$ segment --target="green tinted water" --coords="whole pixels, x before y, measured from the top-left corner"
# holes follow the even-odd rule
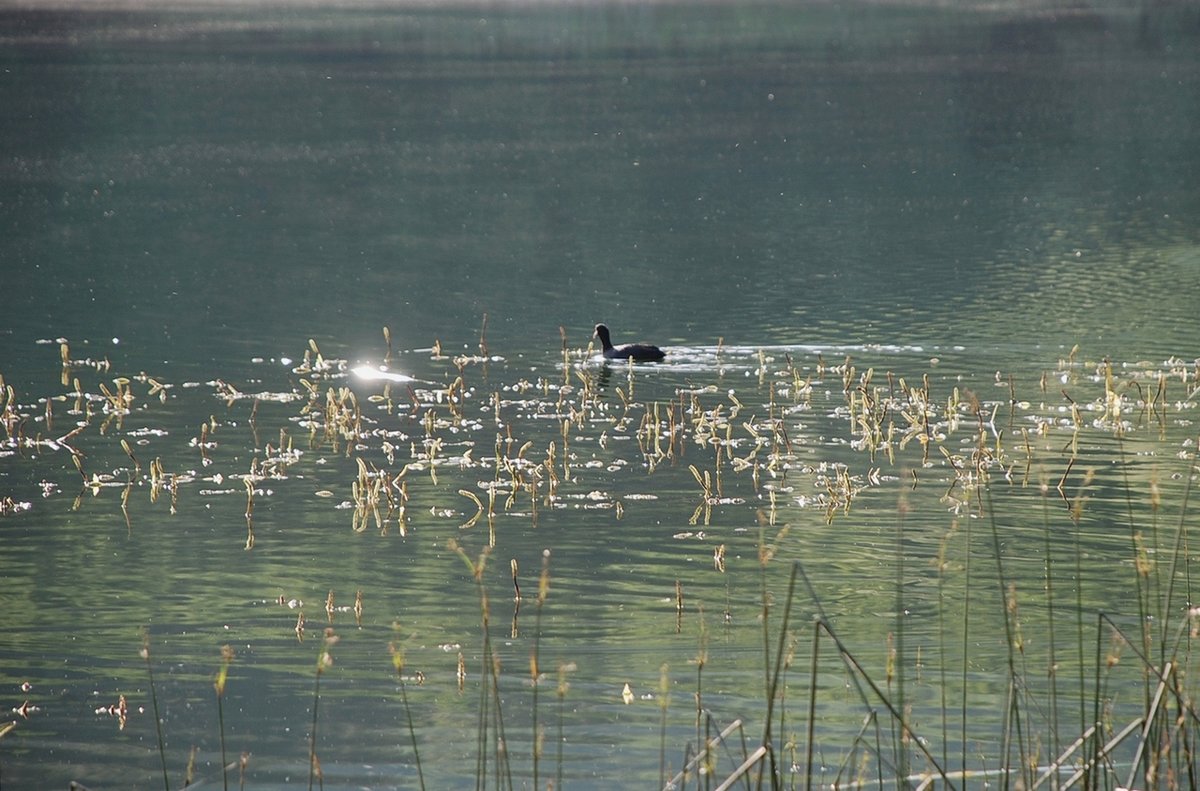
[[[256,788],[305,783],[313,684],[329,590],[334,592],[335,664],[323,674],[317,749],[329,787],[413,787],[416,774],[387,644],[401,646],[423,767],[431,787],[468,786],[476,774],[482,633],[478,594],[450,539],[474,557],[494,543],[485,577],[506,732],[518,785],[532,785],[529,655],[540,632],[539,722],[547,729],[541,781],[559,771],[557,725],[563,718],[562,770],[567,786],[653,785],[659,779],[660,666],[669,665],[668,765],[676,769],[694,730],[695,657],[708,630],[701,699],[721,726],[740,716],[759,734],[763,711],[762,583],[774,599],[774,637],[793,560],[802,560],[833,623],[878,681],[902,621],[906,691],[918,729],[952,769],[998,764],[1006,655],[995,539],[1019,601],[1032,678],[1049,666],[1045,564],[1054,569],[1058,660],[1077,691],[1076,603],[1094,640],[1097,609],[1137,631],[1133,532],[1168,558],[1195,443],[1198,77],[1194,18],[1109,15],[1059,17],[850,8],[599,6],[527,9],[301,8],[284,5],[237,11],[177,6],[154,12],[5,12],[1,120],[4,293],[0,372],[12,389],[0,453],[5,631],[0,670],[4,708],[35,707],[0,743],[3,777],[18,786],[154,787],[162,782],[140,633],[148,627],[172,786],[181,784],[191,748],[202,783],[221,785],[213,682],[223,643],[235,649],[224,708],[229,757],[251,752],[246,778]],[[818,674],[818,776],[830,781],[864,714],[831,652]],[[405,485],[406,514],[354,532],[358,459]],[[666,345],[668,362],[629,371],[584,357],[592,324],[605,320],[620,338]],[[797,659],[787,678],[789,721],[803,743],[811,599],[796,598]],[[355,436],[326,437],[328,391],[354,392],[362,419]],[[896,433],[872,453],[846,391],[869,396]],[[900,444],[914,408],[902,386],[926,386],[936,438]],[[384,325],[394,341],[390,367],[418,380],[390,388],[349,374],[388,355]],[[538,482],[464,529],[496,480]],[[985,455],[967,389],[982,401],[991,508],[966,472]],[[1064,693],[1063,746],[1083,730],[1076,691]],[[533,592],[545,549],[552,582],[539,627]],[[1107,413],[1103,359],[1112,359],[1122,414]],[[317,372],[302,367],[310,337],[333,366]],[[131,710],[124,728],[105,710],[124,694]],[[99,386],[117,395],[124,376],[132,399],[116,411]],[[525,599],[515,608],[509,568],[515,558]],[[763,576],[758,554],[787,525]],[[571,667],[561,710],[555,692],[559,666]],[[1165,494],[1157,516],[1149,508],[1152,480]],[[958,387],[960,425],[944,417]],[[689,467],[710,475],[710,503]],[[56,338],[70,341],[66,381]],[[177,496],[149,471],[156,458]],[[249,526],[245,475],[255,489]]]

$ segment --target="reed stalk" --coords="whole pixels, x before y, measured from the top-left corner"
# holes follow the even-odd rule
[[[666,742],[667,720],[670,698],[669,664],[663,663],[660,667],[660,674],[658,696],[658,701],[660,709],[660,723],[659,788],[667,789],[666,772]]]
[[[870,712],[875,711],[871,701],[872,696],[886,708],[893,723],[897,723],[905,738],[916,747],[937,776],[949,787],[953,787],[943,767],[930,751],[925,740],[913,731],[907,719],[888,695],[870,676],[860,662],[840,638],[827,617],[822,603],[811,580],[800,561],[793,561],[793,582],[797,574],[804,584],[817,611],[816,624],[833,642],[864,707]],[[880,768],[887,763],[882,751],[877,746],[874,752],[880,763]],[[897,778],[902,778],[897,766],[888,764],[890,770],[894,772]],[[790,607],[790,601],[785,608]]]
[[[816,700],[817,695],[819,668],[818,664],[820,639],[820,625],[814,622],[809,670],[809,694],[808,719],[805,746],[805,791],[812,791],[813,783],[812,773],[815,744]]]
[[[1188,561],[1188,548],[1186,522],[1194,475],[1187,474],[1182,500],[1180,514],[1175,534],[1175,538],[1163,610],[1163,632],[1166,634],[1170,618],[1174,611],[1175,582],[1179,575],[1179,565],[1182,560],[1186,584],[1185,601],[1190,603],[1195,601],[1192,591],[1190,571],[1191,567]],[[1189,471],[1194,463],[1194,457],[1186,464]]]
[[[947,691],[949,684],[947,656],[946,601],[946,572],[948,564],[947,556],[949,542],[958,530],[957,519],[951,525],[949,530],[940,543],[936,561],[937,579],[938,621],[937,625],[939,658],[938,667],[940,680],[939,695],[941,714],[942,759],[943,765],[949,766],[949,718],[950,706]]]
[[[966,524],[964,542],[963,614],[962,619],[962,662],[960,670],[960,686],[962,690],[960,708],[960,771],[965,773],[967,769],[967,726],[969,710],[969,695],[968,660],[971,635],[971,604],[972,556],[972,519],[968,518]]]
[[[1004,724],[1002,730],[1004,742],[1001,752],[1002,759],[1007,763],[1011,760],[1012,738],[1015,732],[1020,762],[1024,763],[1022,731],[1019,707],[1016,702],[1016,685],[1020,676],[1017,666],[1016,644],[1012,611],[1010,607],[1010,592],[1004,565],[1001,539],[989,487],[984,492],[992,537],[993,558],[995,565],[1000,607],[1004,615],[1003,620],[1005,643],[1005,656],[1008,675],[1009,701],[1005,708]],[[1006,772],[1001,778],[1001,791],[1009,788],[1009,776]]]
[[[170,791],[169,781],[165,756],[165,745],[160,716],[150,654],[149,633],[147,629],[143,634],[143,639],[140,654],[141,658],[145,661],[148,675],[153,710],[154,714],[158,748],[164,785],[164,791]]]
[[[1049,737],[1052,754],[1057,755],[1062,749],[1059,719],[1058,670],[1058,659],[1055,623],[1057,619],[1055,598],[1053,548],[1048,508],[1044,494],[1041,501],[1042,515],[1044,589],[1047,614],[1048,677],[1050,697],[1049,705],[1050,731]]]
[[[561,789],[563,785],[563,752],[565,740],[564,724],[565,716],[565,698],[570,686],[567,680],[567,673],[571,666],[566,663],[560,663],[558,669],[558,681],[556,689],[556,693],[558,700],[558,720],[556,772],[555,788]]]
[[[769,605],[764,584],[763,601],[763,619],[764,641],[768,651],[765,663],[767,677],[766,700],[766,710],[764,714],[764,729],[762,744],[766,749],[769,760],[772,788],[778,788],[781,781],[777,761],[777,753],[773,744],[773,731],[775,702],[778,690],[780,672],[783,662],[783,652],[787,637],[787,631],[793,598],[795,581],[799,564],[794,562],[790,576],[787,595],[779,629],[774,663],[770,662],[768,622]]]
[[[497,783],[502,776],[505,781],[507,788],[512,789],[513,785],[507,739],[505,733],[500,691],[499,675],[500,671],[500,658],[494,652],[489,638],[485,638],[485,655],[490,660],[487,665],[490,669],[491,689],[494,707],[494,713],[497,743],[495,757],[496,761]]]
[[[907,510],[907,505],[902,498],[896,524],[895,629],[895,645],[896,659],[894,663],[896,670],[896,707],[904,718],[906,700],[905,673],[906,662],[905,645],[905,614],[904,585],[905,565],[904,516]],[[900,731],[897,735],[893,727],[896,753],[899,759],[899,772],[902,777],[909,775],[909,764],[908,751],[903,733],[905,724],[902,718]]]
[[[221,647],[221,663],[214,686],[217,700],[222,776],[223,788],[228,791],[228,780],[227,773],[228,765],[226,752],[225,733],[223,713],[223,699],[229,667],[235,656],[232,647],[227,644]]]
[[[495,728],[496,747],[493,756],[495,760],[496,782],[505,779],[509,788],[513,786],[506,739],[503,727],[503,715],[499,687],[500,660],[493,650],[490,638],[490,605],[483,578],[492,546],[486,547],[477,560],[473,562],[459,543],[451,538],[448,546],[464,563],[471,571],[480,603],[482,642],[479,713],[477,723],[478,739],[477,743],[476,784],[480,791],[486,786],[489,720]]]
[[[1079,713],[1079,733],[1085,733],[1096,720],[1089,721],[1087,710],[1087,663],[1085,647],[1086,626],[1084,621],[1085,615],[1082,596],[1083,564],[1082,565],[1081,531],[1077,524],[1072,543],[1074,548],[1075,602],[1074,610],[1075,618]]]
[[[486,787],[488,763],[487,755],[488,751],[489,711],[489,697],[487,693],[488,680],[490,676],[487,668],[488,658],[485,639],[485,648],[482,659],[483,665],[481,673],[476,725],[477,742],[476,747],[476,791],[483,791]]]
[[[309,791],[313,788],[314,780],[318,781],[319,787],[323,789],[323,776],[316,750],[318,719],[318,709],[320,697],[320,684],[324,671],[333,665],[333,659],[330,652],[332,648],[339,640],[332,627],[325,627],[323,638],[318,655],[315,674],[309,749],[309,772],[308,785]]]
[[[703,672],[708,660],[708,635],[702,605],[699,610],[699,626],[698,647],[695,659],[696,671],[696,679],[695,710],[696,744],[702,743],[700,730],[704,712],[703,699]]]
[[[393,643],[389,645],[389,651],[399,684],[402,704],[405,712],[408,731],[413,750],[414,760],[418,774],[419,788],[424,791],[425,785],[416,735],[411,710],[407,696],[405,679],[403,674],[404,664],[404,656],[402,650]]]
[[[530,668],[532,683],[532,725],[533,747],[532,753],[533,787],[538,789],[540,760],[543,750],[544,738],[539,722],[538,698],[541,678],[540,663],[540,643],[543,606],[548,595],[550,583],[549,564],[551,554],[549,548],[542,551],[542,563],[536,602],[534,639],[530,662]]]
[[[1124,442],[1118,434],[1118,462],[1121,470],[1131,556],[1134,561],[1134,588],[1141,630],[1140,639],[1143,650],[1149,653],[1153,637],[1153,624],[1149,617],[1149,569],[1146,567],[1150,560],[1144,558],[1145,553],[1142,536],[1137,529],[1133,503],[1132,488],[1128,475],[1128,460],[1125,454]],[[1143,705],[1148,707],[1150,703],[1151,688],[1148,683],[1143,686]],[[1111,365],[1107,367],[1109,380],[1111,378]]]

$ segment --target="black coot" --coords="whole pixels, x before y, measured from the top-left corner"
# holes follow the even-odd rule
[[[628,344],[616,347],[612,345],[609,328],[602,323],[595,326],[594,335],[599,338],[603,348],[603,356],[608,359],[632,359],[636,361],[660,361],[664,359],[666,353],[658,347],[653,345],[640,343]]]

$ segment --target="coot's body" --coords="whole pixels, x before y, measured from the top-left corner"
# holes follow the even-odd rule
[[[655,345],[640,343],[628,344],[614,347],[611,341],[609,328],[603,323],[595,325],[594,335],[599,338],[603,348],[603,356],[608,359],[631,359],[635,361],[660,361],[664,359],[666,353]]]

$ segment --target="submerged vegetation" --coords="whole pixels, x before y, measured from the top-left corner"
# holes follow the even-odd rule
[[[34,395],[0,382],[0,465],[26,468],[46,499],[65,491],[78,511],[91,499],[112,501],[130,535],[140,528],[132,506],[140,499],[170,517],[189,499],[245,498],[244,529],[232,551],[261,552],[255,511],[324,459],[342,480],[311,493],[317,507],[354,533],[404,539],[429,525],[444,525],[441,546],[469,575],[479,608],[477,645],[451,647],[458,693],[475,692],[474,774],[479,787],[562,787],[564,780],[564,722],[580,655],[548,667],[542,656],[543,618],[555,611],[554,548],[549,534],[532,594],[505,542],[506,525],[537,527],[549,512],[599,509],[624,522],[650,498],[680,514],[674,540],[711,544],[713,585],[674,579],[674,632],[695,631],[697,647],[689,670],[661,663],[657,690],[645,694],[659,709],[659,784],[672,788],[862,786],[1049,788],[1197,788],[1196,657],[1200,618],[1192,583],[1191,487],[1197,475],[1194,425],[1200,382],[1196,362],[1085,360],[1075,348],[1031,382],[1009,374],[943,374],[935,357],[920,371],[890,371],[809,349],[682,348],[661,366],[599,363],[591,349],[571,349],[563,330],[561,358],[528,379],[487,346],[485,319],[477,347],[452,356],[436,341],[431,349],[396,352],[387,329],[381,365],[329,357],[311,340],[299,360],[278,361],[276,382],[180,381],[158,374],[121,372],[107,359],[78,358],[60,339],[56,389]],[[893,502],[880,571],[890,576],[890,625],[882,651],[844,635],[856,609],[832,600],[812,571],[823,560],[794,550],[802,513],[849,527],[863,512],[878,520],[880,493]],[[714,621],[730,622],[735,573],[757,587],[758,660],[735,671],[761,680],[756,710],[726,712],[709,689]],[[308,786],[323,787],[320,705],[334,664],[335,619],[350,614],[360,627],[369,604],[359,588],[350,607],[326,596],[306,742],[292,758],[307,763]],[[403,774],[424,789],[431,768],[412,694],[427,678],[406,656],[406,627],[396,623],[388,645],[403,722]],[[1085,589],[1083,526],[1093,510],[1119,515],[1124,554],[1106,558],[1122,612],[1097,611]],[[232,646],[220,644],[214,712],[223,786],[252,767],[253,739],[233,764],[226,759],[227,696],[239,682]],[[165,788],[173,785],[156,687],[161,688],[148,634],[141,647]],[[935,587],[934,640],[916,640],[906,631],[917,578]],[[502,633],[516,642],[521,606],[534,607],[526,670],[514,666],[495,642]],[[204,410],[186,417],[196,433],[185,440],[153,426],[154,414],[185,401]],[[932,506],[949,513],[950,528],[932,543],[913,526],[913,510]],[[16,523],[39,511],[26,492],[0,492],[0,514]],[[314,610],[281,594],[278,605],[295,610],[294,641],[302,645]],[[976,646],[999,640],[1004,665],[985,680]],[[39,713],[27,702],[0,731],[0,747]],[[988,688],[1004,690],[1002,710],[980,718],[976,709]],[[512,588],[510,629],[494,623],[494,604]],[[731,569],[734,538],[753,547],[754,562]],[[627,706],[641,699],[628,682],[619,695]],[[680,720],[695,735],[676,745]],[[725,601],[704,599],[724,587]]]

